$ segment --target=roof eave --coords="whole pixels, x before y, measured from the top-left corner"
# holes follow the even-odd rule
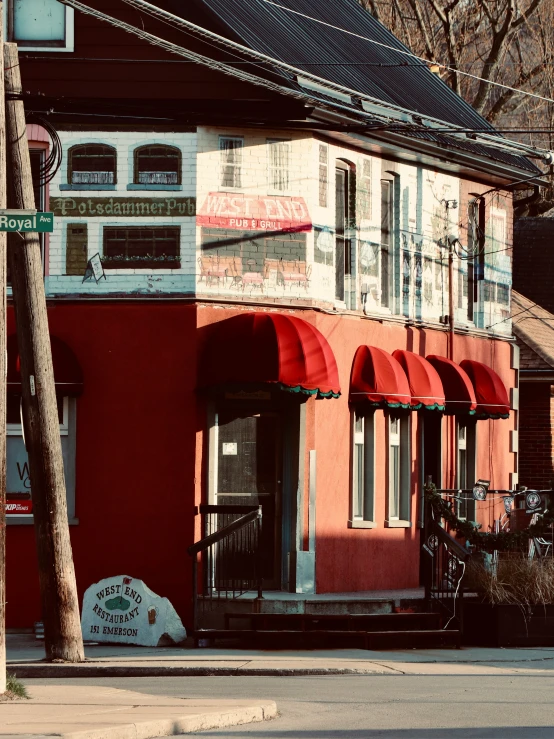
[[[526,189],[531,185],[547,186],[547,182],[541,179],[539,175],[535,177],[527,170],[507,165],[473,153],[466,153],[454,148],[447,148],[442,145],[420,139],[413,139],[407,136],[387,131],[376,131],[369,134],[361,134],[352,132],[345,135],[361,144],[366,143],[374,146],[375,142],[383,142],[382,153],[388,153],[397,156],[404,154],[407,150],[414,153],[428,156],[434,161],[439,160],[444,164],[449,165],[455,163],[469,172],[473,171],[487,175],[486,179],[499,184],[509,185],[524,179]],[[336,113],[331,114],[328,110],[323,111],[317,110],[313,117],[320,117],[328,121],[332,117],[338,124],[341,119],[344,123],[353,123],[353,118]],[[344,136],[338,131],[335,135]],[[328,132],[331,137],[334,132]],[[444,159],[446,153],[449,159]]]

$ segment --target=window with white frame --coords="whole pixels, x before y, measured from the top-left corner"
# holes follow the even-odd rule
[[[490,216],[488,234],[489,237],[488,242],[489,259],[487,260],[491,265],[495,265],[498,260],[498,255],[504,251],[506,246],[506,212],[492,208]]]
[[[388,417],[388,503],[387,526],[410,526],[410,485],[411,467],[410,434],[410,415],[391,412]]]
[[[244,141],[243,138],[222,136],[219,138],[220,160],[220,184],[221,188],[238,189],[242,187],[242,168]]]
[[[357,188],[358,198],[358,216],[360,223],[371,221],[371,159],[364,158],[361,163]]]
[[[56,0],[9,0],[4,4],[7,9],[7,24],[9,40],[17,43],[19,48],[23,50],[29,50],[74,51],[74,10],[61,4]]]
[[[468,418],[458,418],[456,425],[457,454],[456,475],[456,487],[461,490],[472,490],[476,480],[476,420]],[[458,500],[458,516],[463,519],[475,521],[476,513],[476,502],[467,492]]]
[[[352,486],[351,517],[349,524],[351,528],[373,528],[375,518],[374,501],[375,430],[375,411],[365,415],[352,414],[353,420],[352,449],[353,453],[352,462]]]
[[[32,521],[32,488],[28,458],[23,435],[21,409],[21,395],[7,394],[7,401],[6,434],[7,432],[6,467],[7,521],[17,523]],[[58,417],[65,477],[69,519],[75,519],[75,461],[76,439],[76,398],[57,397]]]
[[[324,144],[319,144],[319,207],[328,208],[328,183],[329,179],[328,164],[328,147]]]
[[[381,180],[381,257],[380,261],[381,273],[381,303],[382,307],[392,308],[393,299],[393,251],[394,247],[393,238],[393,218],[394,214],[393,187],[394,183],[390,180]]]
[[[286,140],[281,140],[271,139],[267,141],[268,147],[268,162],[269,190],[273,192],[285,192],[289,191],[290,177],[291,142]]]

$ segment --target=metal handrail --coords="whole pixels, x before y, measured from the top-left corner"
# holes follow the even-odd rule
[[[196,634],[198,621],[198,553],[205,551],[215,544],[229,537],[252,522],[257,520],[258,532],[258,547],[260,542],[262,514],[262,506],[231,506],[203,505],[199,507],[201,513],[240,513],[249,508],[249,512],[217,531],[207,536],[190,546],[187,550],[192,559],[193,620],[194,633]],[[263,599],[263,580],[259,556],[256,560],[258,599]]]
[[[193,556],[199,552],[205,550],[215,543],[220,541],[249,523],[257,519],[262,517],[262,507],[258,506],[255,510],[252,511],[224,527],[192,545],[187,549],[188,555]],[[217,506],[212,507],[217,509]]]

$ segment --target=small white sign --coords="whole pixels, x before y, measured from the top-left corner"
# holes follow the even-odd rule
[[[222,450],[223,456],[237,456],[238,450],[237,443],[222,443]]]
[[[101,278],[105,276],[103,267],[100,256],[98,253],[92,257],[91,256],[90,262],[95,280],[98,282]]]

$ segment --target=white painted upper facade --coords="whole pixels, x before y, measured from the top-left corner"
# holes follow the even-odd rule
[[[306,132],[245,130],[199,127],[196,132],[60,131],[64,156],[62,166],[49,187],[49,209],[56,213],[55,232],[48,238],[47,296],[208,296],[225,300],[315,305],[340,311],[363,311],[368,314],[439,325],[449,313],[448,244],[454,243],[455,255],[453,291],[457,325],[510,335],[509,307],[511,279],[511,212],[507,199],[487,197],[487,220],[479,255],[474,245],[479,234],[468,229],[467,204],[459,177],[412,164],[389,161],[368,151],[353,150]],[[84,248],[84,263],[98,253],[103,261],[106,278],[97,282],[72,269],[79,248]],[[101,171],[112,156],[113,174]],[[163,171],[164,150],[168,153],[168,172]],[[144,157],[137,172],[137,151]],[[476,288],[470,286],[473,270]]]

